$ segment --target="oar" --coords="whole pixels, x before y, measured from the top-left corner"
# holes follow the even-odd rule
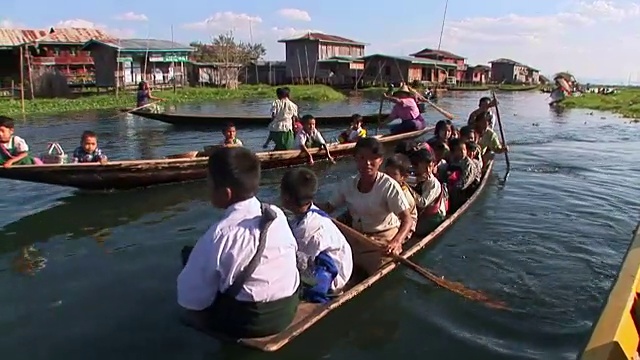
[[[496,96],[494,91],[492,91],[492,93],[493,99],[496,104],[495,109],[496,107],[496,115],[502,142],[504,147],[506,144],[505,137],[504,133],[500,115]],[[510,163],[509,156],[508,152],[505,152],[505,158],[507,170],[504,177],[503,182],[507,182],[506,181],[510,172]]]
[[[382,112],[385,98],[383,93],[381,96],[379,107],[378,118],[378,123],[376,129],[376,133],[374,134],[378,135],[378,132],[381,125],[382,117]]]
[[[158,100],[153,102],[152,102],[142,106],[126,111],[126,113],[129,113],[140,110],[147,107],[158,103],[162,101],[163,100]]]
[[[447,119],[452,120],[454,119],[454,115],[450,113],[442,108],[435,104],[430,101],[425,97],[426,103],[447,118]]]
[[[451,291],[467,299],[485,303],[487,306],[498,309],[507,309],[506,303],[492,299],[480,291],[468,289],[462,283],[449,281],[418,265],[408,259],[396,254],[387,254],[394,260],[404,265],[430,281],[443,288]],[[370,244],[378,248],[381,252],[387,250],[382,248],[366,236],[346,225],[334,219],[332,219],[336,225],[345,236],[355,238],[362,242]]]

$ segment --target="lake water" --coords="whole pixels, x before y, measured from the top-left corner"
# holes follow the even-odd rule
[[[393,358],[474,359],[572,359],[585,343],[628,244],[638,217],[640,190],[640,128],[610,114],[576,110],[560,114],[549,111],[545,94],[531,93],[499,93],[500,108],[511,153],[512,174],[504,187],[496,180],[506,169],[499,155],[490,184],[481,198],[435,245],[413,259],[449,279],[459,281],[507,302],[511,310],[494,310],[466,300],[430,284],[402,268],[331,315],[275,355],[224,345],[177,323],[175,280],[180,268],[178,253],[182,246],[193,243],[219,214],[207,204],[205,183],[180,184],[126,192],[84,193],[61,187],[0,180],[4,193],[0,208],[5,215],[0,221],[0,343],[3,360],[65,359],[269,359],[386,359]],[[35,150],[42,151],[48,141],[58,141],[71,151],[85,128],[99,132],[101,146],[111,159],[150,158],[193,150],[221,139],[219,132],[177,130],[160,122],[111,113],[85,113],[78,116],[35,119],[17,125],[17,131]],[[301,109],[317,114],[376,113],[378,102],[354,100],[322,107],[301,105]],[[178,111],[265,114],[270,104],[262,102],[179,107]],[[355,171],[353,162],[345,161],[317,169],[323,187],[319,198],[326,199],[334,183]],[[464,120],[484,93],[451,93],[438,103]],[[260,196],[269,201],[276,201],[280,171],[265,172]],[[257,149],[264,140],[265,130],[242,130],[238,136],[247,144]],[[441,118],[434,113],[427,114],[431,122]],[[324,129],[333,137],[341,129]]]

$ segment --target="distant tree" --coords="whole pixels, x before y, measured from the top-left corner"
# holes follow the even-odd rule
[[[266,48],[260,43],[248,43],[240,41],[236,41],[232,32],[227,32],[212,38],[210,45],[199,42],[193,42],[190,44],[195,50],[193,56],[196,61],[200,62],[217,64],[221,75],[227,88],[235,88],[237,85],[240,69],[252,62],[262,59],[266,54]]]

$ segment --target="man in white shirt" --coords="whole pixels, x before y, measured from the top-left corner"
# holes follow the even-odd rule
[[[178,303],[187,310],[188,321],[192,326],[236,338],[270,336],[283,330],[292,322],[298,303],[298,289],[300,280],[296,265],[297,244],[282,210],[272,205],[262,204],[255,197],[260,182],[260,162],[250,150],[240,147],[217,148],[209,158],[209,183],[212,206],[224,210],[221,218],[200,238],[190,253],[183,249],[183,260],[188,259],[177,280]]]
[[[269,136],[262,148],[266,148],[272,140],[275,144],[274,151],[289,150],[293,149],[294,133],[293,134],[294,123],[298,116],[298,106],[289,99],[290,93],[288,88],[278,88],[276,91],[277,98],[273,103],[271,107],[271,114],[272,120],[269,126]]]
[[[298,244],[298,269],[309,279],[311,284],[304,286],[303,299],[310,302],[325,303],[330,300],[330,293],[338,292],[346,285],[351,276],[353,269],[353,258],[351,248],[345,237],[333,222],[331,217],[314,205],[313,201],[317,190],[317,178],[311,170],[305,168],[291,169],[284,174],[281,183],[281,200],[283,207],[294,213],[295,217],[290,224]]]

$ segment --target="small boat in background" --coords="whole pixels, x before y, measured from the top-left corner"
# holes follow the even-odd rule
[[[104,164],[92,163],[30,165],[14,166],[10,168],[0,168],[0,178],[73,187],[86,190],[106,190],[115,189],[122,190],[156,185],[189,181],[201,180],[207,178],[207,168],[208,158],[205,153],[193,151],[184,154],[172,155],[162,159],[115,161]],[[307,163],[307,157],[299,150],[288,150],[284,151],[256,152],[263,170],[302,165]],[[416,138],[434,130],[432,127],[421,130],[402,134],[377,136],[383,145],[390,147],[401,141]],[[331,155],[336,159],[353,155],[356,143],[329,145]],[[317,162],[326,159],[326,152],[319,148],[309,149]]]
[[[270,116],[238,116],[216,115],[188,114],[161,112],[154,112],[141,110],[131,111],[128,109],[121,109],[121,111],[149,119],[164,122],[175,126],[194,127],[223,127],[230,122],[239,128],[244,127],[262,125],[266,127],[272,120]],[[316,116],[315,118],[318,124],[322,126],[343,125],[347,125],[351,123],[352,119],[352,115],[339,115],[335,116]],[[375,124],[379,122],[379,114],[371,114],[369,115],[363,115],[363,122],[367,124]],[[383,114],[384,117],[389,114]]]
[[[612,287],[598,320],[593,327],[591,336],[583,351],[578,355],[577,360],[626,360],[639,358],[638,351],[640,344],[640,306],[638,299],[640,292],[640,223],[634,233],[632,241],[624,258],[616,280]]]

